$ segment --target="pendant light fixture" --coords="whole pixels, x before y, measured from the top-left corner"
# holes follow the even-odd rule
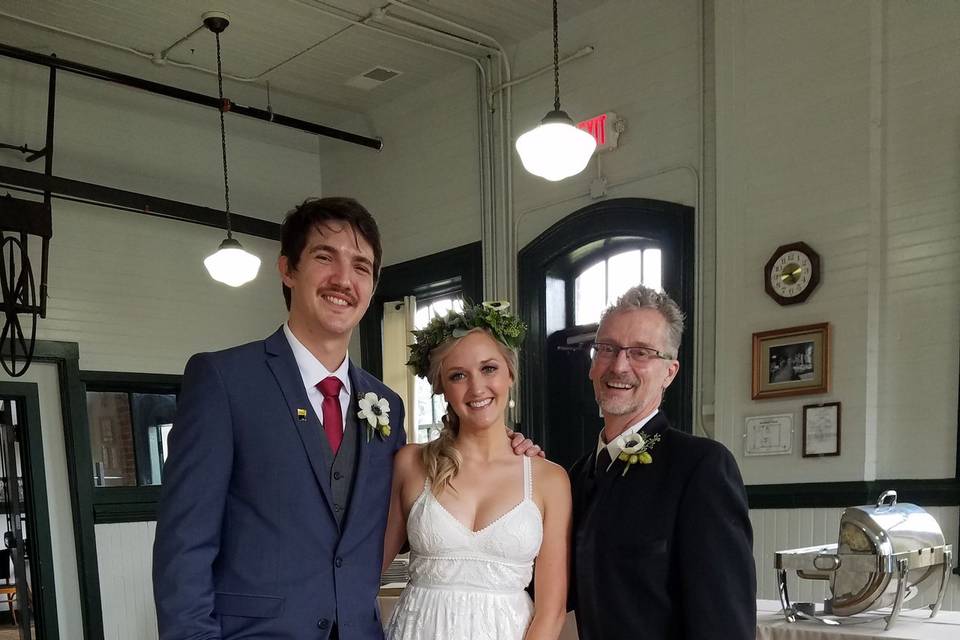
[[[227,236],[220,245],[218,251],[206,258],[203,263],[211,277],[215,280],[233,287],[238,287],[253,280],[257,275],[261,261],[258,257],[244,250],[240,243],[232,237],[224,113],[230,110],[231,102],[223,97],[223,86],[220,35],[229,25],[229,17],[223,12],[209,12],[203,14],[203,23],[216,37],[218,87],[220,104],[219,108],[222,158],[223,165],[226,230]]]
[[[557,181],[580,173],[586,166],[596,147],[596,141],[590,134],[576,127],[569,115],[560,109],[557,0],[553,0],[553,56],[555,97],[554,102],[554,109],[546,114],[539,126],[521,135],[516,142],[516,148],[524,167],[528,172],[551,181]]]

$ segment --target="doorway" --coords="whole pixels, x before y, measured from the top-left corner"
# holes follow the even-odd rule
[[[33,384],[0,382],[0,640],[44,640],[58,637],[49,525],[46,498],[42,443],[40,430],[38,392]]]
[[[641,283],[667,293],[686,312],[686,329],[678,355],[681,364],[678,376],[665,394],[662,409],[675,429],[692,431],[693,339],[694,209],[680,204],[639,198],[621,198],[600,202],[570,213],[519,251],[519,307],[530,328],[521,355],[522,426],[525,433],[543,445],[552,460],[567,467],[595,446],[602,421],[587,374],[590,366],[589,346],[595,335],[600,314],[625,288]]]

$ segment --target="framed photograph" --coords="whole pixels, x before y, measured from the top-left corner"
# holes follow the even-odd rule
[[[754,333],[752,351],[752,399],[758,399],[824,393],[830,390],[830,328],[828,323],[822,323]]]
[[[840,456],[841,416],[841,407],[840,402],[807,405],[803,406],[803,457]]]

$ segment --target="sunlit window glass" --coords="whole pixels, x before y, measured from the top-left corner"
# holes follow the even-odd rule
[[[631,287],[641,282],[641,278],[643,274],[643,250],[632,250],[617,254],[609,258],[607,271],[608,277],[608,286],[606,306],[614,304],[619,297]]]
[[[598,322],[604,309],[613,304],[629,288],[641,283],[658,291],[662,291],[662,251],[656,248],[627,250],[611,256],[586,268],[574,280],[574,320],[576,325],[584,325]]]
[[[642,281],[645,286],[658,291],[663,291],[662,284],[662,253],[660,249],[646,249],[643,253],[643,279]]]
[[[598,322],[605,306],[606,292],[606,263],[601,261],[584,270],[575,280],[575,324],[580,325]]]
[[[442,426],[442,418],[446,409],[446,404],[442,395],[433,394],[431,383],[417,376],[415,383],[416,425],[416,442],[421,443],[436,439]],[[465,304],[461,298],[444,298],[426,303],[418,307],[415,317],[415,325],[417,329],[422,329],[434,318],[445,314],[452,310],[462,312]]]

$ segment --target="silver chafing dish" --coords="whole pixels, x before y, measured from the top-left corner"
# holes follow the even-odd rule
[[[918,595],[922,586],[934,586],[939,579],[934,602],[930,605],[932,618],[938,613],[944,598],[952,564],[952,546],[944,544],[944,537],[936,520],[920,507],[906,503],[898,504],[896,491],[885,491],[874,505],[850,507],[844,510],[840,522],[838,543],[775,552],[775,563],[779,592],[785,618],[789,623],[801,618],[832,625],[856,621],[848,616],[889,607],[892,611],[885,617],[887,630],[894,624],[904,603]],[[791,603],[787,590],[787,571],[795,571],[800,578],[829,581],[832,596],[824,601],[823,609],[819,609],[812,603]]]

